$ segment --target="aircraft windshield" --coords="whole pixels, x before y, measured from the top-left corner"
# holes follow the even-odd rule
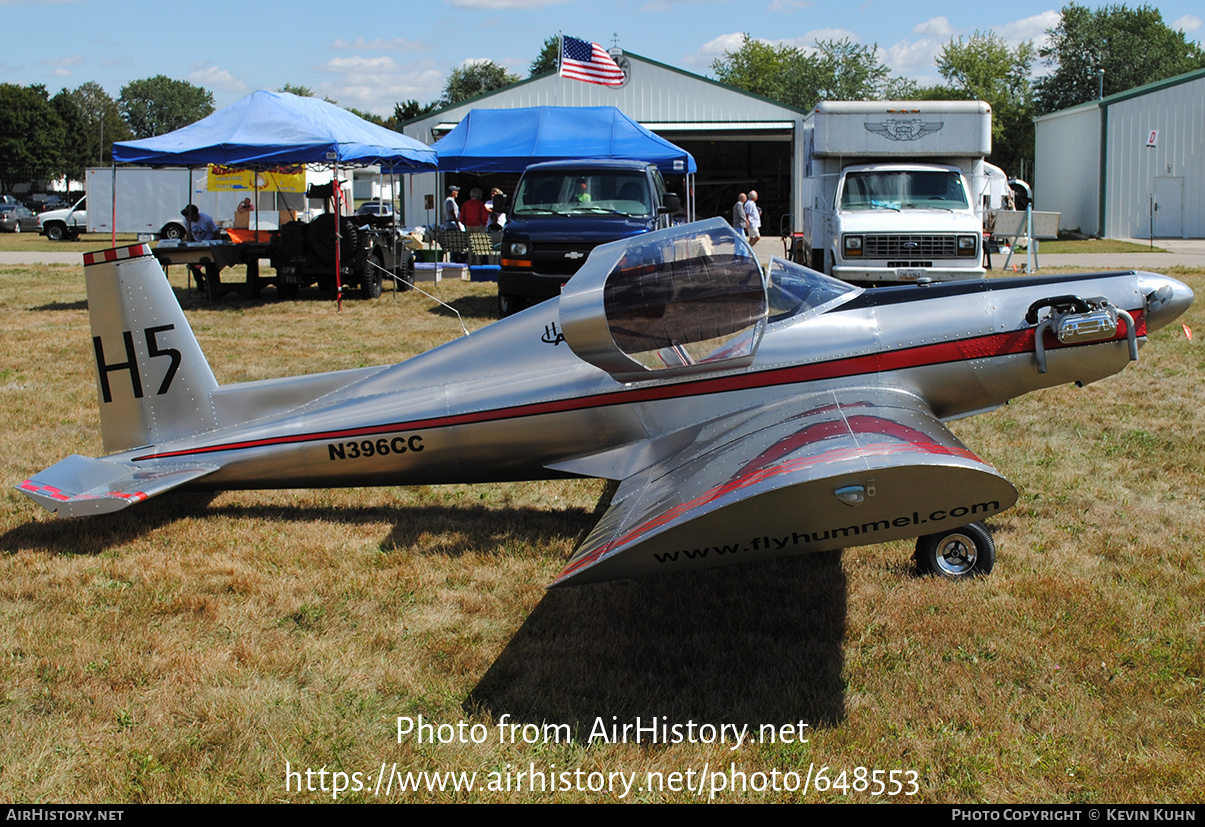
[[[797,264],[773,257],[769,267],[769,287],[768,291],[770,323],[793,317],[817,315],[853,297],[862,291],[858,288]]]
[[[648,216],[653,212],[647,179],[643,175],[633,172],[615,171],[581,170],[582,171],[530,172],[525,174],[516,193],[512,210],[513,214],[521,216],[611,214],[629,216]]]
[[[940,170],[882,170],[846,173],[839,207],[844,210],[868,210],[885,209],[897,211],[907,209],[968,209],[968,202],[961,175],[955,172]]]
[[[631,243],[607,278],[604,291],[605,318],[613,340],[622,352],[649,370],[687,368],[749,358],[756,348],[767,314],[766,293],[759,264],[749,247],[726,226],[715,231],[649,235]]]

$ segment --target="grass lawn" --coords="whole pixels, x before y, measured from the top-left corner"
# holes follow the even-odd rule
[[[1110,239],[1085,239],[1083,240],[1044,240],[1040,242],[1039,248],[1040,254],[1097,254],[1169,252],[1161,247],[1152,247],[1148,244],[1141,244]]]
[[[1001,556],[991,577],[958,584],[915,576],[905,542],[705,572],[545,592],[592,519],[603,484],[593,481],[221,493],[213,497],[165,496],[104,518],[57,521],[11,487],[69,454],[102,454],[82,267],[0,267],[0,446],[0,800],[13,802],[330,801],[382,801],[613,801],[621,798],[620,773],[639,779],[624,801],[693,802],[712,798],[683,788],[705,782],[717,801],[1132,802],[1205,801],[1205,660],[1205,401],[1202,346],[1174,325],[1155,334],[1136,364],[1095,385],[1049,389],[951,426],[968,446],[1017,484],[1021,500],[990,523]],[[184,292],[180,267],[171,280],[220,383],[397,361],[459,335],[451,313],[416,292],[345,304],[342,313],[320,298],[258,304],[229,295],[216,310]],[[721,726],[747,727],[757,741],[655,744],[612,742],[612,728],[638,719],[718,738]],[[432,288],[475,328],[490,322],[496,302],[492,285],[456,282]],[[473,791],[451,785],[398,789],[408,772],[475,772]],[[1181,321],[1205,331],[1205,305],[1200,300]],[[1177,273],[1202,295],[1205,272]]]

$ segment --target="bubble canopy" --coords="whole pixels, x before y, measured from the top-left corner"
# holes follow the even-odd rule
[[[749,244],[720,218],[649,233],[597,247],[580,271],[567,283],[560,299],[560,321],[565,340],[579,357],[625,382],[742,368],[751,364],[767,323],[819,307],[812,297],[825,304],[845,293],[861,291],[812,271],[776,259],[770,268],[776,280],[769,282]]]

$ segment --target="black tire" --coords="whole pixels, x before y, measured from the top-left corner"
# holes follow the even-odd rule
[[[59,222],[50,222],[45,227],[45,234],[48,239],[52,241],[61,241],[68,237],[65,225]]]
[[[992,571],[996,558],[995,544],[985,525],[979,521],[958,528],[920,537],[917,541],[915,557],[918,570],[922,574],[930,574],[948,579],[958,580],[984,576]]]
[[[360,284],[360,297],[366,300],[379,298],[382,291],[382,271],[383,261],[379,254],[375,254],[365,265]]]
[[[182,225],[175,223],[171,223],[164,225],[160,232],[160,237],[166,239],[177,240],[184,239],[186,235],[186,230]]]
[[[299,285],[295,284],[278,282],[276,286],[279,299],[284,300],[292,300],[298,297],[300,290]]]
[[[13,232],[16,233],[21,233],[22,231],[20,219],[15,222]]]
[[[504,318],[525,309],[526,303],[522,298],[506,294],[499,293],[499,317]]]
[[[415,274],[414,259],[412,253],[408,250],[402,250],[399,254],[400,259],[394,270],[395,289],[401,292],[405,292],[413,289]]]
[[[307,242],[312,253],[321,261],[333,261],[335,257],[336,243],[336,216],[332,213],[324,213],[309,224],[307,231]],[[340,247],[341,259],[350,261],[358,247],[358,232],[353,222],[344,216],[339,225],[339,230],[343,240]]]

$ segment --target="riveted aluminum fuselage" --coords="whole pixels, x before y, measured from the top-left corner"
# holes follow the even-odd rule
[[[1142,342],[1153,319],[1145,296],[1162,287],[1182,310],[1192,293],[1175,279],[1130,272],[1056,278],[1008,279],[866,291],[834,310],[805,318],[788,318],[769,323],[751,365],[642,382],[623,382],[577,357],[561,334],[558,300],[554,299],[392,367],[222,387],[213,397],[219,423],[214,430],[115,455],[148,470],[161,463],[215,461],[221,468],[194,485],[206,489],[394,485],[534,479],[564,476],[575,459],[685,430],[730,412],[841,388],[896,388],[920,396],[942,421],[990,409],[1026,392],[1063,383],[1095,381],[1121,370],[1129,361],[1126,339],[1070,346],[1048,341],[1048,372],[1037,372],[1033,326],[1024,319],[1033,302],[1068,292],[1105,299],[1132,314]]]

